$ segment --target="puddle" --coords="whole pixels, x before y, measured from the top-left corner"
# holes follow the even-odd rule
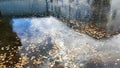
[[[110,0],[112,1],[106,0],[98,0],[100,1],[94,0],[79,0],[81,1],[76,0],[70,1],[68,0],[64,1],[60,0],[56,1],[50,0],[51,1],[44,0],[46,1],[38,0],[34,2],[31,0],[29,1],[25,0],[23,1],[1,1],[0,6],[0,68],[15,68],[13,67],[20,68],[120,68],[120,44],[119,40],[120,40],[119,28],[120,9],[118,5],[119,5],[120,1],[118,0]],[[70,26],[72,27],[76,27],[76,26],[80,27],[79,24],[83,25],[87,23],[92,23],[97,24],[97,27],[103,28],[109,32],[109,31],[115,33],[117,32],[117,35],[115,35],[109,38],[105,39],[98,40],[91,37],[85,34],[76,32],[71,28],[70,28],[65,24],[65,21],[69,21]],[[27,17],[30,15],[34,16],[35,15],[41,16],[44,18],[34,17]],[[56,16],[54,17],[50,16],[51,17],[44,17],[44,14],[51,15]],[[7,15],[15,18],[11,18],[4,18],[4,15]],[[94,33],[100,34],[93,29],[92,33]],[[17,18],[18,15],[19,19],[14,17],[14,14]],[[63,19],[64,22],[58,20]],[[59,19],[54,18],[57,16]],[[22,17],[25,16],[26,18]],[[20,14],[21,18],[19,16]],[[40,6],[42,7],[37,7]]]
[[[113,37],[108,39],[98,40],[92,38],[85,34],[75,32],[74,30],[66,26],[64,23],[53,17],[49,17],[41,18],[31,17],[33,18],[13,18],[11,21],[12,26],[13,28],[12,30],[17,33],[17,35],[20,39],[22,46],[17,47],[16,54],[14,54],[14,57],[20,60],[13,65],[16,66],[20,68],[34,68],[52,68],[59,66],[63,66],[66,68],[77,68],[81,67],[86,68],[97,68],[95,67],[104,68],[119,68],[120,66],[120,54],[119,56],[120,50],[120,44],[119,39],[120,41],[120,35],[117,35]],[[3,55],[7,57],[6,53]]]

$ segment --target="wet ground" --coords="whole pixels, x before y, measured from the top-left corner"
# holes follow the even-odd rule
[[[36,17],[31,17],[27,18],[1,18],[0,23],[0,49],[0,68],[120,68],[120,44],[119,39],[120,41],[120,36],[119,34],[114,36],[113,37],[99,40],[93,38],[85,34],[76,32],[65,24],[59,20],[53,17],[38,18]]]
[[[12,25],[8,22],[10,22],[10,18],[0,18],[0,68],[2,68],[2,65],[12,66],[18,62],[19,61],[19,57],[20,55],[19,56],[17,49],[18,51],[18,46],[21,46],[21,44],[20,40],[15,32],[13,32],[12,27]]]

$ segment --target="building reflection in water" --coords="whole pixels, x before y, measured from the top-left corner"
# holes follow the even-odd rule
[[[100,1],[96,0],[93,0],[93,1],[91,5],[92,13],[91,17],[93,22],[97,23],[101,22],[99,23],[104,23],[108,22],[108,18],[110,10],[110,8],[111,4],[110,6],[111,1],[109,0],[98,0]]]

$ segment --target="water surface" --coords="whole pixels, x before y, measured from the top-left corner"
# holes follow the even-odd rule
[[[33,67],[33,66],[37,68],[41,67],[44,68],[48,68],[52,65],[53,61],[58,61],[60,62],[67,67],[75,68],[81,66],[79,65],[83,65],[88,68],[94,68],[98,67],[103,68],[109,67],[107,68],[119,68],[120,60],[119,62],[120,57],[119,52],[120,54],[120,44],[119,39],[120,41],[120,35],[117,35],[113,37],[108,39],[98,40],[95,39],[90,37],[87,35],[75,32],[74,30],[66,26],[65,24],[53,17],[42,18],[38,18],[32,17],[34,18],[13,18],[12,21],[13,31],[17,33],[18,36],[21,40],[22,45],[20,48],[19,52],[22,58],[27,58],[25,63],[24,64],[25,67],[30,66],[28,67]],[[39,62],[44,63],[42,65],[39,63],[37,65],[37,62]],[[24,59],[23,59],[24,61],[26,60]],[[97,63],[92,63],[95,62]]]

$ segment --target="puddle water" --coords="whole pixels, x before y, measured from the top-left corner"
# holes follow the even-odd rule
[[[120,50],[120,44],[119,39],[120,41],[120,35],[117,35],[113,37],[108,39],[98,40],[95,39],[90,37],[87,35],[75,32],[74,30],[66,26],[64,23],[53,17],[49,17],[41,18],[31,17],[33,18],[13,18],[11,21],[12,26],[13,28],[13,32],[15,32],[20,39],[22,46],[20,46],[16,47],[16,51],[14,48],[15,51],[13,51],[14,55],[10,57],[15,57],[18,61],[13,65],[11,65],[14,60],[11,60],[11,63],[9,62],[8,66],[12,68],[13,67],[15,66],[19,68],[59,68],[56,66],[59,66],[67,68],[103,68],[119,68],[120,66],[120,54],[119,56]],[[6,54],[10,52],[6,52],[2,55],[5,57],[7,57],[7,55]],[[8,49],[8,51],[12,51],[10,50]],[[1,56],[2,60],[3,59],[2,56]],[[7,63],[7,58],[6,61]]]
[[[46,17],[40,18],[36,17],[24,18],[20,18],[4,19],[2,20],[0,16],[0,68],[52,68],[120,68],[120,41],[119,43],[120,38],[120,34],[114,36],[110,38],[105,39],[97,40],[85,34],[76,32],[72,29],[67,26],[64,22],[62,22],[56,18],[51,16],[52,17]],[[54,12],[58,12],[58,18],[61,14],[64,17],[68,17],[68,19],[71,19],[83,21],[88,22],[103,23],[105,24],[105,29],[107,26],[108,31],[119,31],[120,26],[119,28],[120,23],[119,22],[120,15],[120,10],[119,6],[120,0],[110,0],[112,1],[106,0],[99,0],[101,1],[93,0],[84,0],[79,1],[77,0],[71,1],[71,3],[67,0],[64,3],[62,0],[58,2],[50,1],[49,2],[47,6],[47,0],[43,1],[38,0],[34,3],[33,0],[27,1],[23,2],[25,1],[14,1],[8,2],[10,1],[1,1],[0,6],[0,14],[4,14],[8,15],[13,14],[17,15],[22,14],[22,15],[26,14],[39,13],[43,13],[47,11],[48,9]],[[19,7],[15,9],[14,8],[13,6]],[[8,5],[9,7],[11,9],[8,9]],[[38,6],[42,6],[43,7],[38,7]],[[62,9],[66,9],[65,11]],[[76,8],[73,7],[76,6]],[[10,23],[7,22],[10,21]],[[48,6],[50,7],[45,7]]]

